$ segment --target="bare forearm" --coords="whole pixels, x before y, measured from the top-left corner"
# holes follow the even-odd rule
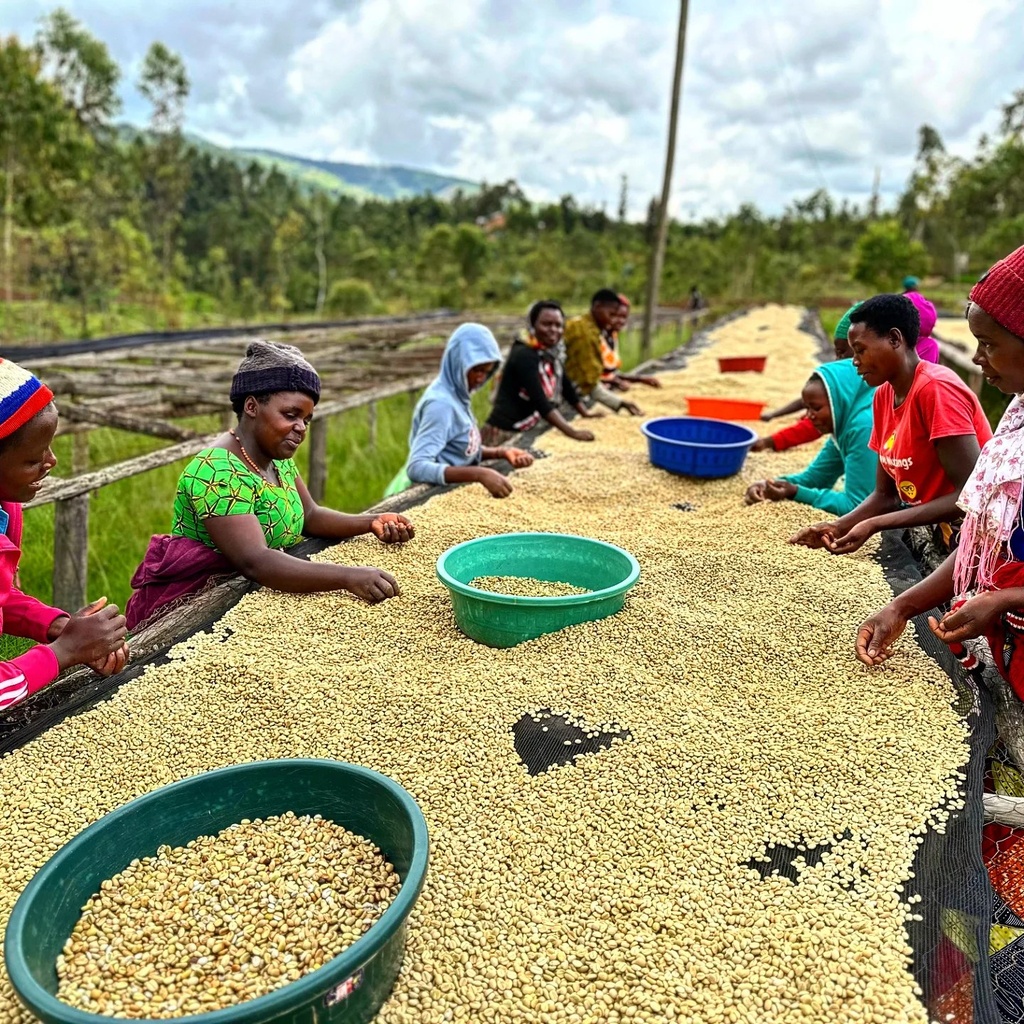
[[[562,415],[557,409],[553,409],[544,417],[546,421],[563,433],[571,437],[575,436],[577,432],[567,420]]]
[[[887,494],[875,490],[855,508],[836,522],[836,532],[841,534],[857,524],[869,519],[875,519],[892,512],[898,508],[898,501]]]
[[[236,566],[242,575],[262,586],[290,593],[306,593],[345,588],[345,567],[330,563],[312,562],[290,555],[280,550],[264,549],[250,559]]]
[[[1019,611],[1024,608],[1024,588],[1017,587],[1004,589],[991,592],[997,603],[1000,615],[1008,612]]]
[[[956,557],[955,553],[949,556],[934,572],[913,587],[893,599],[892,605],[897,609],[902,617],[906,619],[922,614],[947,602],[953,597],[953,576]],[[1024,601],[1024,590],[1020,592]]]
[[[773,419],[799,412],[804,409],[804,404],[802,398],[798,398],[785,405],[769,412],[766,419]]]
[[[444,476],[445,482],[451,484],[481,482],[485,467],[477,465],[468,465],[466,466],[449,466],[444,469]],[[498,455],[484,455],[488,458],[498,458]],[[484,449],[485,453],[489,451],[494,452],[498,449]]]
[[[962,514],[956,504],[958,493],[952,493],[941,498],[919,505],[905,507],[872,516],[873,524],[877,530],[894,529],[903,529],[917,525],[925,525],[959,520]]]
[[[313,510],[306,514],[303,531],[307,536],[342,539],[358,536],[369,532],[374,517],[370,515],[351,515],[318,506]]]

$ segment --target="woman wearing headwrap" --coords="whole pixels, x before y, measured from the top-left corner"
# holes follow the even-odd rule
[[[751,450],[757,452],[767,450],[780,452],[818,439],[821,435],[809,417],[805,415],[795,423],[755,442]],[[836,360],[850,360],[853,354],[848,341],[851,315],[861,303],[854,303],[838,322],[834,333],[833,342]],[[767,422],[782,416],[793,414],[804,410],[805,405],[802,396],[785,406],[761,414],[761,420]]]
[[[63,669],[84,664],[107,676],[123,669],[127,656],[125,617],[102,597],[73,616],[21,592],[15,583],[21,552],[23,519],[22,504],[32,501],[57,462],[51,447],[59,419],[51,391],[31,373],[8,360],[0,359],[0,624],[3,634],[34,640],[37,644],[22,654],[0,664],[0,710],[8,708],[51,683]]]
[[[126,609],[130,629],[148,622],[206,586],[214,577],[239,574],[267,587],[293,594],[342,589],[372,603],[397,595],[400,587],[391,575],[379,569],[308,561],[290,556],[286,550],[306,537],[342,539],[372,532],[383,543],[402,543],[414,535],[412,524],[404,517],[395,515],[348,515],[317,505],[302,480],[292,458],[304,439],[322,388],[317,373],[294,346],[254,340],[231,382],[230,399],[239,423],[194,457],[179,478],[170,535],[153,536],[143,562],[132,577],[133,594]]]
[[[868,446],[872,429],[873,389],[864,384],[849,359],[821,365],[809,379],[802,390],[802,402],[818,434],[831,435],[812,463],[802,472],[752,484],[745,495],[748,504],[769,500],[796,500],[839,516],[847,514],[871,493],[875,485],[878,457]],[[838,491],[833,487],[841,477],[845,477],[844,490]]]
[[[973,359],[990,384],[1014,396],[961,492],[958,504],[965,514],[958,548],[934,573],[878,611],[860,627],[856,656],[867,665],[879,665],[891,656],[893,645],[911,618],[954,599],[952,607],[940,620],[928,618],[933,632],[970,665],[973,656],[963,646],[965,641],[985,636],[998,670],[1020,698],[1024,700],[1024,250],[1023,246],[993,266],[972,289],[966,318],[978,345]]]
[[[937,321],[937,313],[934,305],[915,289],[904,293],[905,297],[910,300],[918,311],[920,322],[920,331],[916,349],[919,359],[938,364],[940,355],[937,341],[931,335]]]
[[[501,445],[516,434],[530,429],[543,419],[574,440],[594,441],[592,431],[575,429],[558,410],[559,401],[563,400],[583,418],[601,417],[602,413],[589,411],[564,373],[559,351],[564,328],[564,315],[560,305],[552,300],[543,300],[532,304],[528,314],[529,332],[514,341],[501,374],[492,410],[481,431],[482,442],[487,445]]]
[[[462,324],[450,337],[444,351],[439,375],[427,388],[414,410],[409,439],[410,452],[405,466],[388,487],[386,495],[398,493],[414,483],[438,485],[479,482],[495,497],[504,498],[512,492],[512,486],[502,474],[480,464],[483,459],[506,459],[513,467],[522,468],[532,464],[534,458],[527,452],[516,448],[483,446],[470,399],[497,371],[501,358],[500,349],[490,330],[479,323]]]

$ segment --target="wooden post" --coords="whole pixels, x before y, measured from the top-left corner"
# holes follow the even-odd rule
[[[375,448],[377,444],[377,407],[376,402],[372,402],[367,405],[368,415],[368,422],[369,444],[371,449]]]
[[[72,613],[86,604],[87,596],[89,514],[90,494],[86,493],[56,502],[55,509],[54,534],[53,604]]]
[[[312,419],[309,430],[310,453],[309,460],[309,477],[307,484],[310,494],[314,501],[318,503],[324,500],[328,473],[327,456],[327,436],[329,420],[326,416]]]
[[[90,459],[90,431],[84,430],[72,435],[72,475],[77,475],[89,471]]]
[[[678,116],[680,103],[688,8],[688,0],[681,0],[669,121],[669,126],[664,175],[655,239],[651,254],[643,323],[641,358],[644,362],[651,358],[654,328],[669,218],[668,209],[676,143]]]

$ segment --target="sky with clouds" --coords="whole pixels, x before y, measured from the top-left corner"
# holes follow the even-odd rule
[[[125,119],[144,123],[147,108],[132,86],[147,45],[157,38],[183,55],[193,82],[186,128],[222,145],[271,148],[321,159],[400,164],[491,182],[515,178],[535,200],[571,192],[582,201],[617,208],[621,175],[628,175],[632,217],[660,190],[678,5],[666,0],[272,0],[66,0],[64,6],[107,43],[124,70]],[[1024,85],[1024,0],[691,0],[672,210],[684,219],[721,215],[749,201],[772,213],[821,186],[860,203],[868,197],[877,167],[884,197],[891,199],[908,179],[921,123],[936,126],[951,150],[970,154],[980,132],[996,128],[1000,105]],[[1,0],[0,33],[31,37],[38,19],[56,6],[44,0]]]

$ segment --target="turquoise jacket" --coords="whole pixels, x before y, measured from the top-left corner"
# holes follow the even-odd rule
[[[797,485],[795,500],[808,504],[837,516],[845,515],[862,502],[875,488],[878,455],[868,447],[873,422],[872,409],[874,389],[866,385],[853,366],[851,358],[820,365],[815,372],[824,383],[832,411],[833,432],[815,459],[803,472],[781,477]],[[833,490],[834,485],[845,475],[844,491]]]

